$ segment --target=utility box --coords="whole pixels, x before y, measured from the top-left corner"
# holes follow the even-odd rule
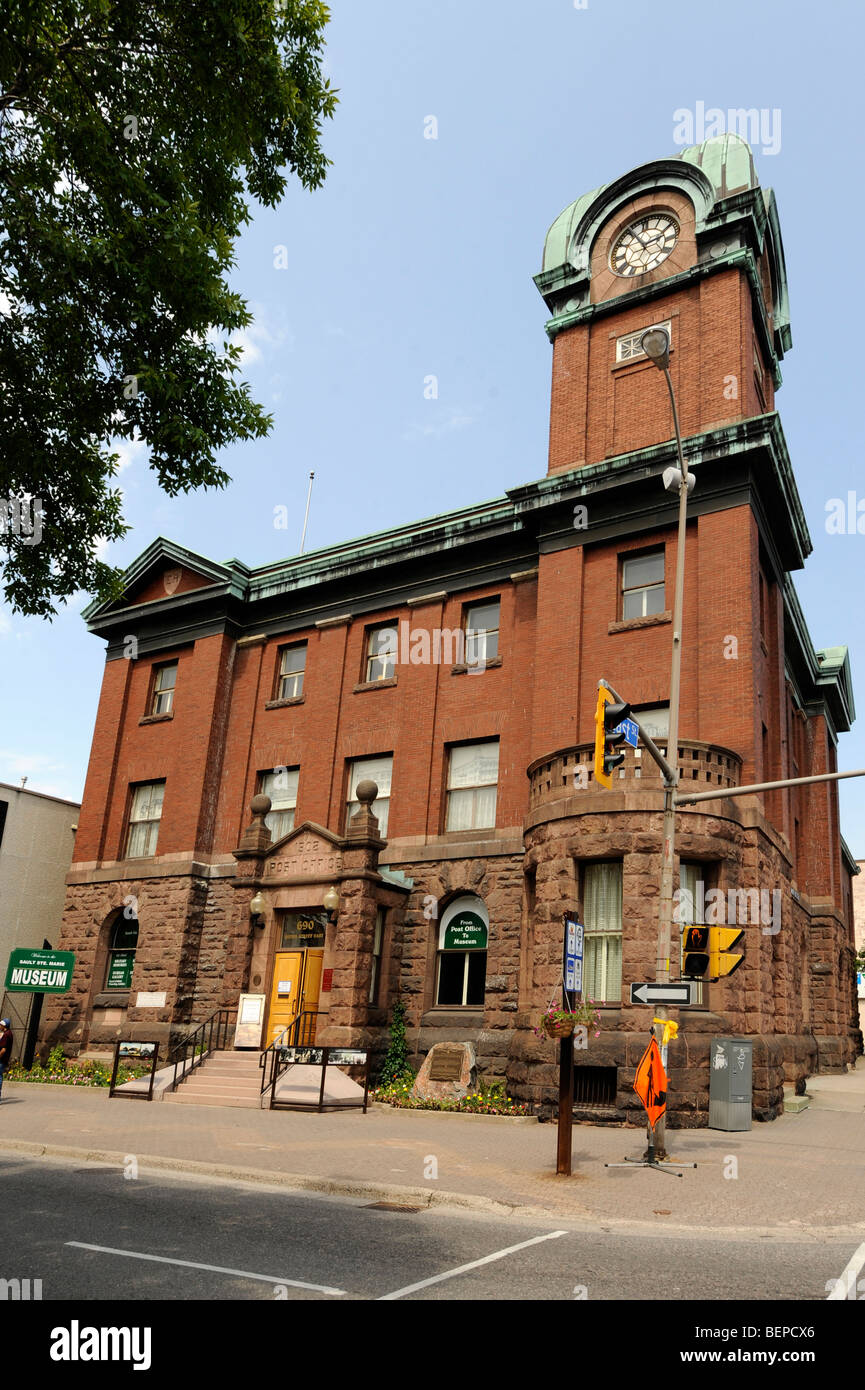
[[[709,1128],[726,1131],[744,1131],[752,1128],[752,1103],[753,1081],[752,1066],[753,1040],[738,1038],[712,1038],[710,1047]]]

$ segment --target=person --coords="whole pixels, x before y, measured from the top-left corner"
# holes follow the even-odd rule
[[[5,1070],[11,1065],[13,1034],[11,1030],[11,1021],[6,1017],[0,1021],[0,1098],[2,1098],[2,1085]]]

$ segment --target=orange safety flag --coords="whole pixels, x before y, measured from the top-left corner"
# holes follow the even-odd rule
[[[653,1131],[660,1116],[664,1114],[666,1107],[667,1078],[656,1039],[653,1035],[645,1050],[637,1068],[633,1088],[641,1100],[647,1113]]]

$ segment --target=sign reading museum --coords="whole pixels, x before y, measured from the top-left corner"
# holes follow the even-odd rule
[[[5,983],[6,990],[12,992],[34,991],[44,993],[64,993],[70,988],[75,959],[74,953],[70,952],[24,949],[19,948],[11,952]]]

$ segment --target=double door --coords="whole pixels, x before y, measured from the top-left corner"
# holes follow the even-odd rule
[[[324,949],[303,948],[290,950],[277,950],[275,957],[267,1035],[268,1043],[273,1042],[284,1029],[293,1026],[300,1014],[315,1013],[318,1009]],[[298,1040],[309,1044],[314,1041],[316,1019],[310,1018],[303,1026],[303,1036]]]

